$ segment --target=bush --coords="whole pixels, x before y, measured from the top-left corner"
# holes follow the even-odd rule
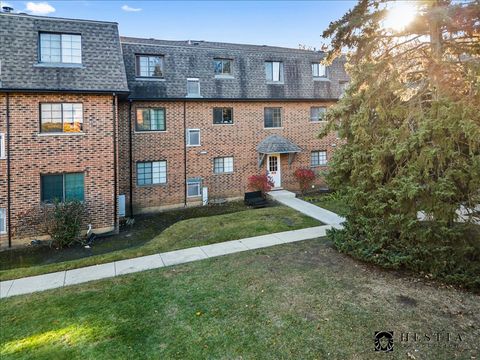
[[[302,168],[298,169],[294,172],[294,176],[299,185],[302,195],[309,189],[310,189],[315,179],[315,173],[310,169],[305,168]]]
[[[265,197],[265,193],[270,192],[274,185],[274,183],[270,176],[266,175],[253,175],[248,178],[248,188],[253,191],[261,191]]]
[[[20,220],[14,230],[14,237],[22,237],[44,235],[49,235],[51,239],[50,245],[59,248],[72,245],[76,243],[83,243],[83,238],[79,235],[82,225],[86,219],[86,209],[85,204],[77,200],[63,202],[55,202],[52,204],[44,204],[30,209],[21,214]]]

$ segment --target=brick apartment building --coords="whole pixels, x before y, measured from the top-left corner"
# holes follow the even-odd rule
[[[54,198],[83,200],[87,205],[93,227],[99,232],[115,230],[120,216],[203,203],[202,195],[212,199],[229,199],[241,197],[248,187],[247,179],[250,175],[269,173],[278,188],[296,189],[292,174],[298,167],[310,167],[323,171],[338,142],[334,134],[322,139],[316,138],[323,125],[322,113],[339,98],[348,79],[340,60],[327,67],[320,64],[324,54],[320,52],[276,47],[193,41],[169,41],[119,37],[116,23],[1,13],[0,22],[0,248],[18,244],[25,240],[15,238],[13,229],[19,216],[33,206]]]

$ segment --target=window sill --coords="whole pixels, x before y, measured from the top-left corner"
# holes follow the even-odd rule
[[[203,98],[203,96],[199,95],[192,94],[188,94],[184,97],[189,98]]]
[[[193,145],[187,144],[186,147],[191,147],[193,148],[197,147],[201,147],[201,144],[195,145]]]
[[[37,136],[40,137],[59,136],[84,136],[87,134],[84,132],[53,132],[49,133],[38,133]]]
[[[268,81],[267,81],[267,85],[283,85],[286,83],[284,82]]]
[[[216,173],[214,171],[213,175],[225,175],[234,174],[234,171],[230,172],[226,172]]]
[[[135,130],[134,133],[135,134],[152,134],[163,133],[167,133],[167,130],[151,130],[139,131]]]
[[[79,64],[61,63],[37,63],[33,65],[34,67],[45,68],[75,68],[79,69],[86,68],[82,65],[84,64]]]
[[[329,121],[321,120],[310,120],[310,123],[319,124],[327,124],[328,122]]]
[[[136,187],[140,188],[144,188],[159,187],[166,187],[167,185],[167,183],[160,183],[158,184],[152,184],[140,185],[136,184]]]
[[[0,157],[0,160],[4,160],[8,159],[4,156],[5,157]]]
[[[233,121],[232,123],[213,123],[213,125],[234,125]]]
[[[331,82],[331,80],[327,77],[313,77],[313,81],[320,81],[327,82]]]
[[[187,195],[188,200],[189,199],[202,198],[202,195],[193,195],[191,196]]]
[[[284,129],[284,127],[264,127],[264,130],[271,130],[280,129]]]
[[[164,82],[166,81],[165,78],[146,77],[135,77],[135,80],[138,81],[155,81]]]
[[[232,75],[215,75],[215,79],[234,79],[236,78]]]

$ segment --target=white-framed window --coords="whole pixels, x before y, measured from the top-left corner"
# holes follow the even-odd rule
[[[282,113],[281,108],[265,108],[264,111],[264,127],[267,128],[278,128],[282,127]]]
[[[4,208],[0,208],[0,234],[5,234],[7,229],[6,218],[6,209]]]
[[[83,103],[41,103],[40,106],[41,114],[40,112],[41,132],[44,133],[71,133],[82,132],[83,128]]]
[[[312,76],[315,77],[327,77],[327,71],[326,66],[320,63],[312,63]]]
[[[214,172],[215,174],[228,173],[232,173],[234,169],[233,166],[233,157],[216,157],[218,158],[214,158]]]
[[[186,132],[186,138],[187,146],[200,146],[200,129],[187,129]]]
[[[214,59],[214,72],[216,76],[220,76],[225,75],[230,76],[233,74],[232,67],[233,60],[229,59]]]
[[[81,35],[75,34],[42,33],[40,33],[40,63],[55,63],[78,64],[82,64]]]
[[[165,184],[167,181],[167,161],[155,161],[153,162],[137,162],[137,185],[141,186],[145,186],[159,184]]]
[[[6,157],[5,145],[6,143],[6,137],[4,133],[0,133],[0,159],[5,159]]]
[[[187,97],[200,97],[200,83],[198,78],[188,78],[187,81]]]
[[[192,178],[187,180],[187,197],[197,197],[202,196],[202,192],[201,179],[197,178]]]
[[[273,82],[284,83],[283,64],[282,62],[274,61],[266,61],[265,64],[266,78],[267,82]]]
[[[327,165],[327,151],[312,151],[311,154],[311,166],[314,167],[319,166],[323,166]]]
[[[326,111],[326,107],[311,107],[310,112],[310,120],[313,122],[323,121],[324,120],[324,116]]]
[[[165,108],[136,108],[136,126],[135,130],[138,132],[149,131],[166,131],[166,125]]]
[[[164,78],[164,57],[161,55],[136,55],[136,76],[141,77]]]

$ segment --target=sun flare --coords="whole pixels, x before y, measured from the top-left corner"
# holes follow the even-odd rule
[[[412,22],[418,11],[416,1],[394,1],[387,9],[387,15],[384,21],[384,27],[387,29],[391,29],[395,31],[401,31]]]

